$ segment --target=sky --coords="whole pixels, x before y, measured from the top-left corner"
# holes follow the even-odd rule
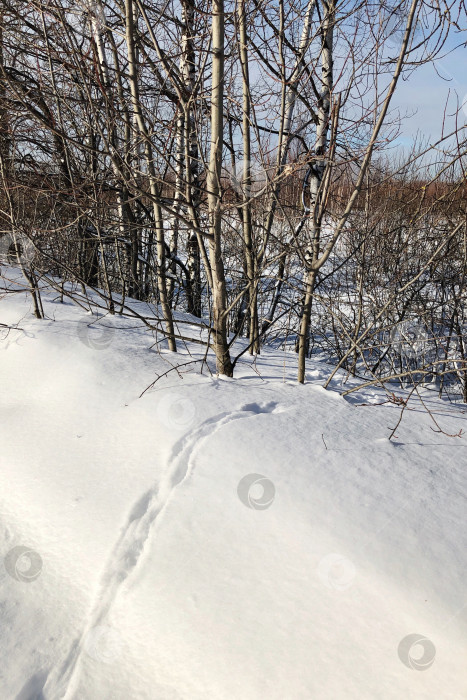
[[[409,115],[402,125],[402,132],[398,142],[403,146],[410,146],[418,132],[424,137],[431,140],[439,138],[442,131],[444,110],[448,104],[446,124],[450,127],[454,126],[454,115],[460,104],[465,106],[460,112],[461,124],[467,124],[467,47],[459,46],[463,38],[466,42],[467,36],[458,34],[450,37],[440,58],[418,69],[407,80],[400,83],[394,97],[393,105]]]

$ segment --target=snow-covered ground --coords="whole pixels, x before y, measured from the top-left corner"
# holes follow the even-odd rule
[[[177,356],[153,346],[155,338],[135,319],[106,316],[100,322],[70,302],[60,303],[54,291],[43,294],[47,321],[34,320],[26,293],[10,294],[0,301],[0,323],[18,326],[12,330],[0,329],[0,440],[0,621],[0,700],[338,700],[467,699],[466,642],[467,479],[466,438],[440,434],[422,406],[414,401],[392,441],[387,439],[399,416],[399,408],[382,402],[385,396],[376,388],[352,395],[352,403],[339,395],[339,378],[327,392],[321,386],[330,368],[310,361],[306,386],[295,384],[295,354],[267,351],[253,365],[246,355],[238,362],[235,379],[218,378],[196,364],[168,374],[139,398],[146,387],[174,364],[190,361],[186,350]],[[426,393],[424,399],[448,434],[467,429],[465,405],[451,406]],[[201,357],[201,345],[189,348]]]

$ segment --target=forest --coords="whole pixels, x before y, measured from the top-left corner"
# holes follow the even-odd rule
[[[246,339],[239,352],[256,356],[269,345],[298,353],[297,380],[305,382],[305,361],[315,353],[366,383],[412,385],[435,382],[440,394],[467,401],[465,314],[466,273],[465,118],[461,96],[439,108],[439,132],[434,138],[416,138],[407,149],[397,144],[404,116],[393,104],[399,85],[426,64],[440,60],[454,41],[462,45],[466,14],[459,3],[322,1],[296,2],[248,0],[212,3],[80,0],[76,2],[4,0],[0,17],[0,254],[4,263],[20,264],[39,319],[43,313],[39,288],[44,283],[79,301],[97,289],[102,314],[133,315],[128,298],[153,303],[158,311],[144,319],[158,340],[175,353],[188,337],[180,311],[198,318],[200,343],[216,356],[216,372],[232,377],[239,354],[235,340]]]

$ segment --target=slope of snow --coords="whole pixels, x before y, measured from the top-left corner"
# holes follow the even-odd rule
[[[53,291],[43,297],[47,321],[34,320],[29,299],[24,293],[10,294],[0,301],[0,322],[18,327],[2,334],[1,350],[0,589],[1,640],[0,698],[6,700],[207,700],[452,699],[467,698],[466,650],[467,592],[463,575],[467,557],[465,439],[440,434],[420,404],[413,403],[392,441],[387,439],[400,414],[395,405],[379,405],[384,395],[374,388],[354,396],[352,403],[339,396],[339,379],[328,392],[320,386],[330,368],[310,361],[307,385],[295,384],[295,355],[265,351],[254,365],[244,355],[231,381],[193,365],[169,374],[139,398],[146,387],[174,364],[190,361],[186,350],[177,355],[153,347],[154,337],[135,319],[92,316],[69,302],[59,303]],[[426,393],[425,399],[444,431],[453,434],[466,427],[465,406],[449,406]],[[191,346],[192,354],[202,357],[202,347]]]

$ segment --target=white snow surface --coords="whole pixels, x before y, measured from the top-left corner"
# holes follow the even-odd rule
[[[295,384],[296,355],[266,349],[255,363],[245,354],[237,365],[234,379],[221,378],[194,364],[169,373],[139,398],[157,375],[191,359],[184,347],[178,355],[154,347],[155,337],[137,320],[118,316],[98,318],[47,289],[42,293],[46,320],[35,320],[27,293],[9,294],[0,301],[0,323],[18,327],[0,330],[0,467],[0,700],[212,700],[467,699],[465,566],[467,557],[466,499],[467,489],[466,438],[441,434],[419,401],[413,401],[392,441],[388,439],[401,410],[384,402],[384,392],[373,388],[342,398],[342,375],[327,392],[321,387],[332,368],[310,360],[306,385]],[[445,432],[453,434],[466,427],[466,405],[450,405],[426,390],[424,400]],[[204,348],[193,344],[188,349],[199,358]]]

